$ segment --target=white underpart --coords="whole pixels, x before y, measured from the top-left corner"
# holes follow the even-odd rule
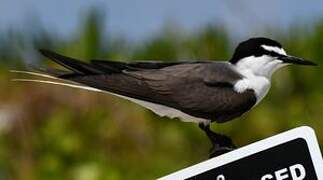
[[[49,84],[64,86],[74,88],[80,89],[97,92],[105,93],[113,95],[118,97],[123,98],[142,106],[152,111],[158,115],[162,117],[177,118],[185,122],[191,122],[202,123],[206,125],[210,123],[212,121],[205,119],[201,118],[197,118],[187,114],[179,110],[162,105],[157,104],[145,101],[132,98],[105,91],[95,88],[79,84],[64,83],[60,82],[50,81],[45,80],[29,79],[13,79],[12,81],[34,82]],[[38,75],[41,77],[46,77],[47,75],[39,73],[34,74],[36,73],[26,71],[22,72],[18,71],[20,72],[15,72],[18,73],[22,73],[34,75]],[[53,76],[49,76],[46,78],[57,79],[59,78],[51,77]],[[16,71],[11,71],[14,72]]]
[[[206,119],[194,117],[179,110],[162,105],[160,105],[153,103],[145,101],[135,99],[118,95],[111,93],[109,93],[126,99],[127,99],[148,109],[152,111],[158,115],[162,117],[177,118],[178,118],[182,121],[187,122],[191,122],[202,123],[206,125],[210,124],[211,122],[211,121]]]
[[[238,61],[236,65],[235,64],[235,69],[245,77],[243,79],[238,81],[234,86],[234,91],[241,93],[249,89],[254,89],[257,99],[256,105],[263,99],[268,92],[270,88],[271,84],[271,77],[274,72],[280,68],[286,65],[280,60],[273,57],[266,55],[258,57],[252,56],[244,58]],[[277,47],[266,46],[264,44],[262,47],[267,50],[274,51],[281,54],[286,54],[284,50]]]

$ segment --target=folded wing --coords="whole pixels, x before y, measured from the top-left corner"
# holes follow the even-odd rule
[[[44,72],[59,78],[75,82],[91,87],[123,96],[139,100],[162,105],[176,109],[195,117],[212,120],[219,122],[224,122],[236,117],[249,110],[255,104],[256,100],[253,91],[249,90],[242,93],[235,92],[232,87],[237,80],[241,78],[240,74],[234,71],[230,64],[222,62],[200,61],[202,62],[171,62],[167,63],[159,62],[141,62],[127,63],[119,62],[94,60],[90,63],[86,63],[51,52],[42,50],[43,55],[66,67],[69,71],[65,71],[49,69],[45,70]]]

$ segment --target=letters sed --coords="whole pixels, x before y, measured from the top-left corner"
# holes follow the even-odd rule
[[[296,164],[292,166],[291,166],[288,168],[284,168],[276,171],[271,174],[267,174],[263,176],[262,176],[261,180],[285,180],[289,179],[296,180],[303,180],[306,176],[306,172],[304,166],[300,164]]]

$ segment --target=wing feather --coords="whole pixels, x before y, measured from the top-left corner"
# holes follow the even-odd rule
[[[43,55],[68,68],[72,72],[65,72],[49,69],[44,71],[49,74],[62,79],[79,83],[86,86],[124,96],[174,108],[192,116],[219,122],[224,122],[239,116],[253,107],[256,102],[256,98],[252,90],[248,90],[242,93],[235,92],[232,87],[236,81],[243,77],[235,71],[231,64],[222,62],[200,61],[202,62],[173,62],[169,63],[155,62],[141,62],[129,63],[106,61],[92,60],[91,63],[86,63],[47,51],[42,51]]]

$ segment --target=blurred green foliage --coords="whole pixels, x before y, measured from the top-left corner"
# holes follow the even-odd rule
[[[10,82],[11,78],[19,76],[7,73],[9,68],[21,69],[26,61],[43,64],[48,62],[33,51],[37,48],[49,48],[63,54],[83,59],[88,59],[139,60],[215,59],[228,59],[234,50],[229,35],[222,29],[214,25],[207,26],[194,33],[185,33],[179,28],[167,27],[155,36],[141,43],[134,43],[122,38],[116,38],[103,34],[101,23],[100,14],[90,13],[83,22],[77,35],[63,40],[46,32],[35,33],[25,41],[25,36],[18,32],[11,32],[0,35],[0,155],[0,179],[76,179],[80,180],[113,179],[154,179],[201,161],[207,159],[210,144],[201,130],[194,123],[183,123],[176,120],[159,117],[139,106],[122,99],[102,94],[49,85],[24,83],[24,84]],[[289,67],[275,74],[273,78],[272,88],[269,94],[260,105],[239,119],[225,124],[213,124],[213,129],[231,136],[238,145],[242,146],[297,126],[308,125],[316,130],[319,142],[323,144],[323,87],[322,78],[323,70],[320,66],[315,68],[299,67]],[[292,27],[287,34],[268,33],[268,37],[274,38],[282,42],[286,50],[291,54],[313,60],[322,65],[323,60],[323,21],[316,24],[310,32],[301,27]],[[29,54],[21,52],[33,52]]]

